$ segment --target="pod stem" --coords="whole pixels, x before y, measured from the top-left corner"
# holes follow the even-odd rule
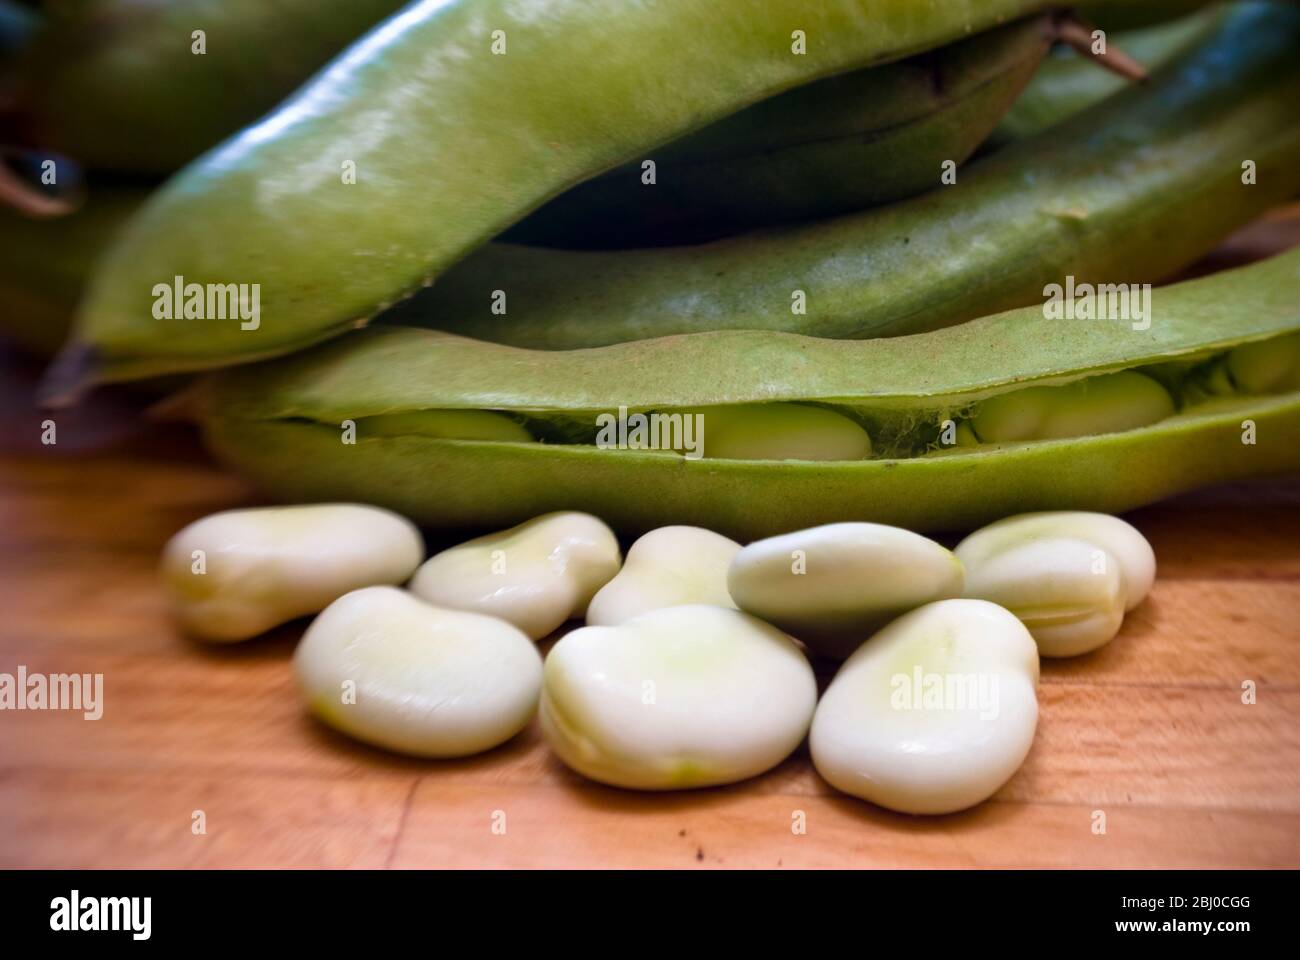
[[[61,350],[46,371],[38,388],[36,398],[39,405],[45,409],[64,409],[76,405],[94,385],[102,365],[98,349],[84,342],[72,341]]]
[[[1142,64],[1122,50],[1105,41],[1102,53],[1094,50],[1094,27],[1073,14],[1063,14],[1055,22],[1057,38],[1071,47],[1082,56],[1101,67],[1132,81],[1141,82],[1147,80],[1148,72]]]

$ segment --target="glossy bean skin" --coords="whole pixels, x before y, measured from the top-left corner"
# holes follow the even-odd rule
[[[134,173],[168,174],[268,110],[357,37],[402,6],[404,0],[223,0],[219,4],[201,0],[80,0],[76,3],[50,4],[22,65],[17,68],[15,101],[7,123],[25,132],[31,145],[55,149],[92,168]],[[192,53],[192,31],[206,32],[206,53]]]
[[[585,615],[586,624],[592,626],[615,625],[650,611],[675,606],[703,604],[737,609],[727,586],[728,569],[741,545],[701,527],[671,526],[657,529],[638,539],[629,549],[622,569],[593,596]]]
[[[891,202],[937,187],[944,160],[963,163],[988,135],[1026,85],[1049,47],[1052,26],[1048,17],[1030,18],[899,62],[810,83],[746,109],[565,192],[503,235],[508,242],[571,248],[630,247],[700,242],[757,226],[829,216]],[[645,160],[655,162],[655,183],[643,182]]]
[[[983,599],[998,604],[1021,620],[1034,638],[1042,657],[1075,657],[1097,649],[1113,640],[1123,624],[1126,600],[1123,572],[1116,558],[1095,544],[1075,538],[1040,539],[1001,552],[968,572],[965,597]]]
[[[843,659],[888,622],[926,603],[962,596],[964,574],[963,563],[940,544],[907,530],[878,524],[837,523],[754,541],[746,546],[734,557],[727,574],[728,592],[737,607],[786,631],[817,655]]]
[[[1072,274],[1079,282],[1155,282],[1207,252],[1232,230],[1300,190],[1300,129],[1293,106],[1300,98],[1300,10],[1286,5],[1243,4],[1209,39],[1154,77],[1032,139],[1013,145],[959,171],[957,183],[896,204],[824,222],[742,235],[699,246],[631,251],[559,251],[493,243],[447,273],[436,286],[392,312],[392,322],[440,327],[472,337],[534,348],[572,349],[674,334],[724,329],[771,329],[839,339],[891,336],[933,329],[1041,300],[1043,287]],[[1257,183],[1242,184],[1242,160],[1257,164]],[[492,313],[493,290],[507,294],[506,313]]]
[[[1153,322],[1143,331],[1124,321],[1047,321],[1040,308],[1026,308],[911,338],[834,342],[777,333],[724,331],[572,352],[529,351],[416,329],[371,329],[271,366],[226,372],[211,383],[205,432],[215,454],[275,496],[289,500],[356,499],[388,506],[432,526],[502,527],[558,508],[587,510],[629,535],[667,524],[692,524],[742,541],[841,520],[877,521],[919,531],[970,529],[1012,514],[1035,510],[1081,509],[1118,513],[1200,485],[1300,469],[1300,393],[1225,396],[1185,407],[1169,419],[1133,430],[1088,437],[963,447],[938,456],[891,457],[886,430],[876,430],[880,458],[838,462],[687,460],[670,452],[597,448],[590,439],[596,414],[623,406],[638,410],[791,400],[827,404],[880,424],[939,423],[1002,391],[1179,359],[1188,363],[1300,330],[1300,250],[1248,267],[1153,291]],[[337,422],[378,412],[436,408],[492,409],[525,418],[536,435],[549,430],[549,442],[508,444],[388,436],[340,445]],[[1255,443],[1243,444],[1246,420],[1254,427]]]
[[[810,730],[809,749],[819,774],[836,789],[897,811],[913,814],[947,814],[984,801],[1015,774],[1030,750],[1038,721],[1039,656],[1024,626],[998,605],[978,600],[951,599],[931,603],[902,615],[865,642],[840,668],[822,698]],[[964,700],[951,693],[933,702],[920,685],[947,678],[975,681]],[[983,695],[974,687],[985,684]]]
[[[278,109],[190,165],[149,201],[102,263],[81,312],[78,351],[88,369],[65,365],[64,383],[51,383],[50,392],[69,392],[93,379],[127,379],[262,359],[346,332],[436,278],[457,260],[567,187],[750,105],[806,82],[913,54],[1050,6],[1045,0],[946,0],[919,8],[913,0],[768,0],[758,9],[751,0],[672,0],[623,6],[615,18],[601,0],[552,0],[544,5],[506,0],[417,0],[356,43]],[[154,317],[154,285],[177,276],[196,284],[259,283],[262,320],[255,330],[233,322]],[[804,56],[792,52],[792,35],[799,30],[815,41]],[[506,44],[504,56],[492,53],[494,30]]]
[[[355,590],[337,599],[314,620],[294,653],[293,666],[301,691],[311,711],[326,724],[351,737],[388,750],[419,757],[461,757],[485,751],[517,734],[535,716],[541,687],[542,661],[534,645],[514,627],[493,617],[437,607],[393,586],[376,586]]]
[[[1080,540],[1091,544],[1114,558],[1122,575],[1125,611],[1132,610],[1146,598],[1156,578],[1156,558],[1152,546],[1137,529],[1122,519],[1108,514],[1080,511],[1047,511],[1010,516],[972,533],[953,549],[968,570],[980,567],[1000,552],[1019,549],[1034,541],[1063,539]]]
[[[406,518],[362,504],[332,504],[226,510],[197,520],[174,535],[165,546],[159,570],[177,621],[192,635],[213,642],[242,642],[298,617],[318,613],[346,593],[371,586],[400,584],[410,578],[425,555],[420,533]]]
[[[509,622],[536,641],[542,639],[569,620],[581,616],[597,592],[618,574],[621,564],[620,548],[613,532],[596,517],[574,512],[558,512],[537,517],[508,530],[494,532],[440,551],[417,570],[409,583],[411,592],[437,606],[479,613]]]
[[[1042,64],[1024,91],[998,124],[990,137],[991,144],[1005,144],[1033,136],[1129,86],[1130,81],[1089,61],[1070,48],[1058,47]],[[1108,42],[1141,63],[1151,73],[1156,72],[1182,52],[1204,38],[1222,19],[1224,12],[1216,7],[1184,17],[1139,29],[1108,34]]]
[[[626,788],[650,790],[691,789],[739,781],[766,771],[788,757],[804,738],[816,705],[816,680],[805,655],[791,638],[763,621],[736,610],[704,604],[690,604],[651,610],[612,626],[587,626],[564,635],[547,654],[539,715],[541,730],[553,752],[569,767],[593,780]]]

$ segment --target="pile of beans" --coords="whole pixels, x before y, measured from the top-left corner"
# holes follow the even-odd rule
[[[590,779],[626,788],[664,790],[712,786],[756,776],[785,760],[807,736],[816,769],[835,788],[896,810],[914,813],[952,812],[985,800],[1015,773],[1029,751],[1037,724],[1039,657],[1079,656],[1107,644],[1154,583],[1155,555],[1138,530],[1111,515],[1081,512],[1030,513],[996,522],[966,537],[953,551],[917,533],[872,522],[835,523],[742,544],[691,525],[657,528],[634,541],[623,559],[615,533],[591,514],[558,511],[425,557],[420,532],[403,517],[372,506],[329,504],[235,510],[210,516],[180,531],[164,550],[163,573],[178,619],[190,633],[215,642],[243,641],[297,617],[317,612],[293,659],[307,706],[324,722],[365,743],[420,757],[457,757],[485,751],[509,739],[538,715],[546,741],[562,761]],[[844,661],[820,700],[810,656]],[[543,661],[535,644],[579,617],[587,624],[560,636]]]

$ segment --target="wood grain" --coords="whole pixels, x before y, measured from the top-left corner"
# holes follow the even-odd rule
[[[35,369],[1,356],[0,422],[0,670],[103,673],[106,711],[98,722],[56,712],[0,712],[0,867],[869,867],[1300,867],[1300,482],[1277,480],[1202,491],[1130,515],[1155,546],[1161,573],[1150,599],[1130,615],[1118,640],[1092,656],[1043,666],[1040,730],[1027,763],[993,800],[961,815],[928,819],[898,816],[834,793],[813,771],[804,749],[767,775],[727,788],[672,795],[637,795],[584,782],[549,756],[534,726],[496,751],[459,762],[417,762],[356,745],[305,716],[287,662],[304,624],[291,624],[249,645],[215,649],[187,641],[171,625],[154,576],[159,550],[179,526],[214,510],[256,502],[253,491],[211,465],[186,429],[143,421],[141,398],[108,393],[93,406],[57,417],[58,444],[40,444],[42,416],[27,402]],[[1258,703],[1242,704],[1244,681],[1257,684]],[[1248,236],[1225,253],[1254,252]],[[1106,815],[1105,834],[1092,830],[1098,810]],[[195,811],[203,811],[206,833],[193,831]]]

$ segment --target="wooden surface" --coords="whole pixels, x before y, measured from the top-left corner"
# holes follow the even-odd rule
[[[103,673],[105,713],[97,722],[66,713],[0,712],[0,866],[785,866],[1300,866],[1300,484],[1276,482],[1203,492],[1131,516],[1156,547],[1161,575],[1149,600],[1130,615],[1118,640],[1094,656],[1044,666],[1038,739],[1024,768],[992,801],[964,814],[930,820],[896,816],[832,792],[813,772],[804,750],[765,776],[735,787],[675,795],[639,795],[587,784],[549,757],[534,727],[496,752],[461,762],[411,762],[354,744],[309,720],[299,702],[287,663],[302,623],[243,646],[215,650],[185,640],[169,624],[153,572],[161,545],[180,525],[214,510],[254,501],[238,481],[211,467],[188,432],[142,425],[124,412],[102,408],[59,418],[59,445],[39,446],[40,417],[30,410],[9,416],[0,468],[0,671]],[[1258,683],[1258,704],[1241,704],[1242,681]],[[1091,832],[1094,810],[1106,811],[1106,835]],[[195,810],[205,811],[207,835],[190,831]],[[496,810],[505,813],[505,835],[491,831]],[[807,834],[790,829],[799,810],[806,816]]]
[[[168,621],[154,571],[161,546],[183,524],[217,509],[257,502],[240,482],[211,466],[188,431],[141,422],[136,400],[102,394],[90,408],[57,416],[58,444],[41,445],[41,417],[26,401],[33,371],[0,355],[0,671],[103,673],[105,710],[98,722],[60,712],[0,712],[0,867],[443,867],[447,866],[856,867],[899,866],[1300,867],[1300,482],[1275,481],[1204,491],[1130,515],[1155,546],[1160,568],[1155,589],[1112,644],[1088,658],[1044,663],[1039,731],[1026,765],[991,801],[960,815],[923,819],[895,815],[835,793],[812,771],[805,748],[769,774],[734,787],[668,795],[634,794],[586,783],[549,756],[534,727],[494,752],[459,762],[412,762],[352,743],[306,717],[288,663],[302,622],[240,647],[212,649],[184,639]],[[1256,232],[1226,248],[1222,263],[1257,255]],[[1256,682],[1258,703],[1242,704],[1242,683]],[[1094,811],[1105,811],[1106,833],[1093,833]],[[195,836],[192,816],[202,810],[207,833]],[[791,830],[801,814],[807,833]]]

